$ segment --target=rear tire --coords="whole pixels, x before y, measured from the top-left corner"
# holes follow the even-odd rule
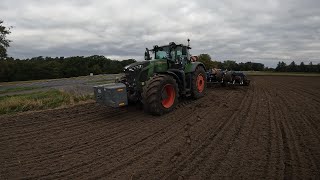
[[[203,97],[205,93],[207,84],[206,77],[206,73],[203,67],[202,66],[198,66],[194,72],[192,76],[192,85],[191,89],[192,97],[196,99]]]
[[[148,80],[143,88],[143,91],[142,96],[143,100],[142,101],[144,106],[144,110],[149,113],[155,115],[162,115],[171,111],[175,108],[178,102],[179,91],[178,86],[174,78],[168,75],[156,75]]]

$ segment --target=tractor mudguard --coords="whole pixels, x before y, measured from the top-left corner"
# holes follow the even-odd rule
[[[170,75],[173,76],[173,77],[177,82],[181,91],[184,91],[185,87],[185,72],[181,70],[175,69],[170,69],[166,72]]]
[[[185,73],[191,73],[195,71],[198,66],[202,66],[206,72],[206,70],[205,65],[203,63],[199,62],[193,62],[191,63],[187,65],[186,65],[185,69]]]
[[[169,70],[168,71],[161,73],[158,74],[167,74],[171,76],[176,80],[179,85],[181,84],[181,79],[173,72]]]

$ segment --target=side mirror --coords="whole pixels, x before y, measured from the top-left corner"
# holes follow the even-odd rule
[[[149,50],[150,49],[146,48],[145,55],[145,60],[151,60],[150,53],[149,54]]]

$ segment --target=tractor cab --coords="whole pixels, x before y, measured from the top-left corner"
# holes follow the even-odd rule
[[[181,44],[176,44],[172,42],[168,44],[170,45],[159,46],[155,45],[150,51],[147,47],[146,49],[145,56],[145,60],[152,60],[152,59],[156,60],[160,60],[165,59],[163,60],[168,60],[169,65],[171,65],[173,69],[174,68],[179,69],[184,69],[186,64],[190,62],[190,57],[189,49],[191,49],[191,48],[188,44],[188,46]]]

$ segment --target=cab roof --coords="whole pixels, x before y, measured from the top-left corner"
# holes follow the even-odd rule
[[[171,42],[167,45],[163,45],[161,46],[155,45],[152,50],[154,50],[160,47],[164,47],[173,46],[178,47],[176,46],[184,47],[188,47],[186,48],[191,49],[191,47],[183,44],[177,44],[173,42]]]

